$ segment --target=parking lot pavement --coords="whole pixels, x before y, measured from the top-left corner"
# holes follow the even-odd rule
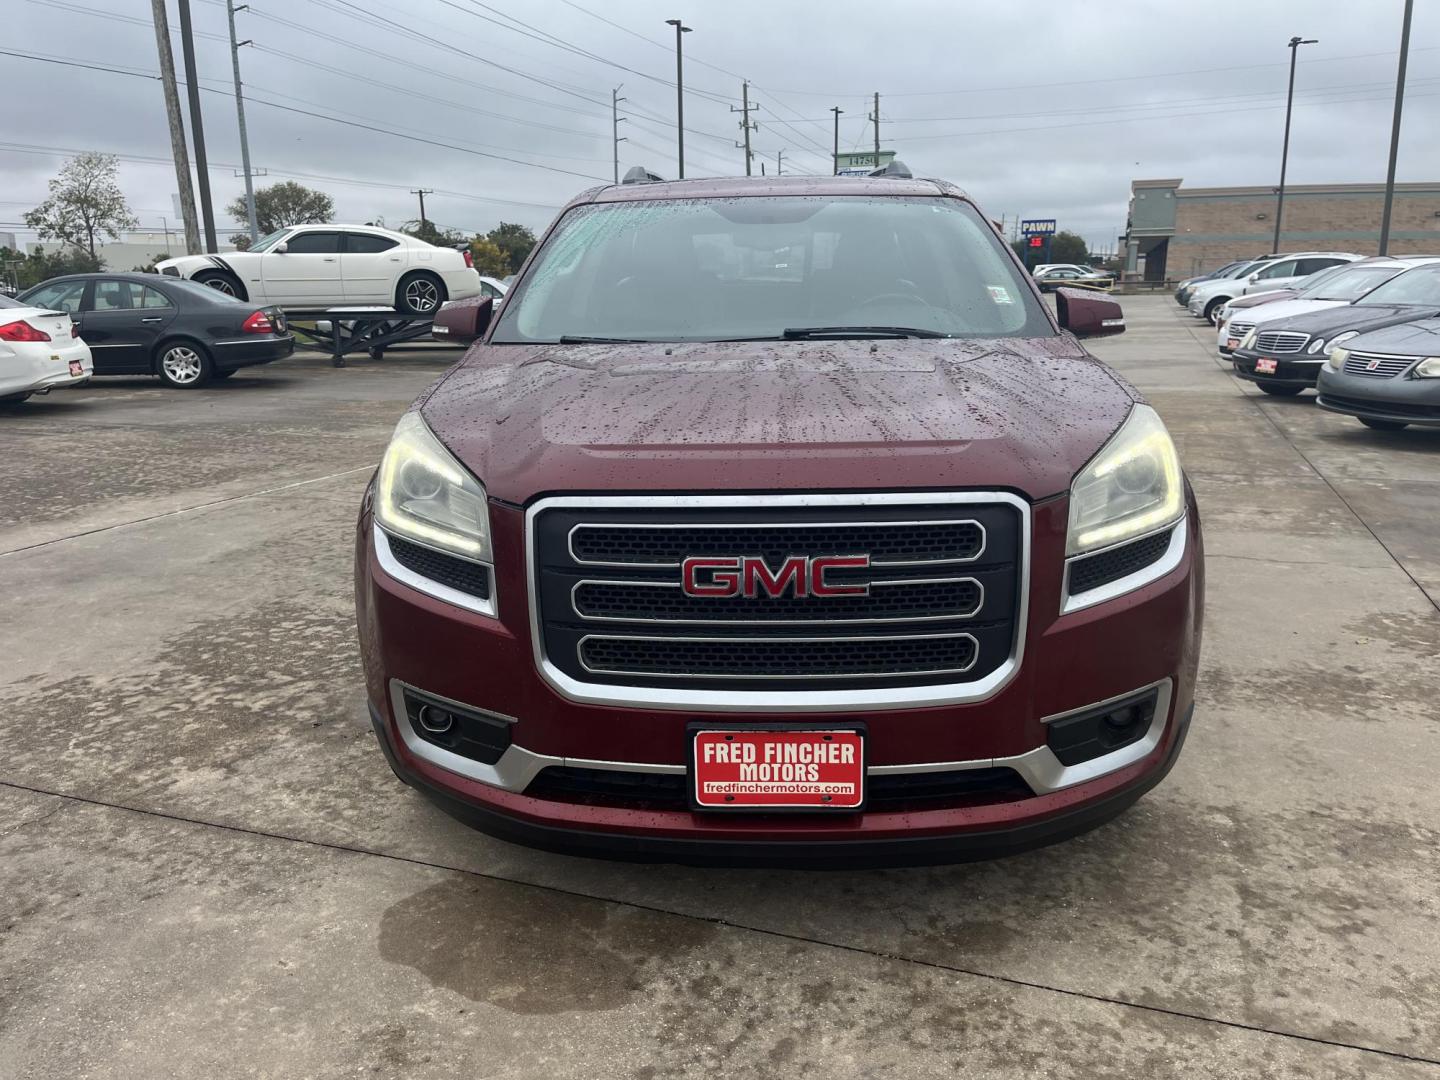
[[[1174,433],[1205,515],[1209,604],[1197,716],[1185,754],[1169,780],[1116,822],[1076,841],[994,863],[912,870],[813,873],[632,866],[540,854],[469,833],[392,780],[369,731],[354,640],[348,564],[356,503],[396,417],[452,356],[398,354],[338,371],[310,358],[239,375],[227,385],[186,395],[137,381],[38,400],[0,424],[0,581],[8,613],[0,627],[5,752],[0,755],[0,1076],[301,1075],[588,1077],[836,1074],[842,1076],[1440,1076],[1440,803],[1436,676],[1440,663],[1440,539],[1428,525],[1440,503],[1440,434],[1372,432],[1299,401],[1264,400],[1213,359],[1213,340],[1165,298],[1125,298],[1130,332],[1094,347],[1154,401]]]

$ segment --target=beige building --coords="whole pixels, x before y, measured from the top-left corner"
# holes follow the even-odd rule
[[[1277,188],[1270,186],[1184,189],[1180,178],[1133,180],[1124,246],[1126,278],[1158,281],[1192,276],[1240,258],[1267,254],[1273,249]],[[1377,254],[1384,195],[1384,184],[1342,184],[1338,185],[1287,185],[1279,251],[1329,250]],[[1396,184],[1389,245],[1390,254],[1440,254],[1440,183]]]

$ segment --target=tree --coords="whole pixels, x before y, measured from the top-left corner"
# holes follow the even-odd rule
[[[12,281],[21,291],[54,277],[71,274],[97,272],[104,269],[104,261],[77,247],[65,248],[45,254],[38,246],[29,254],[0,247],[0,268],[6,272],[0,273],[0,279]]]
[[[331,222],[334,216],[334,201],[329,195],[291,181],[283,181],[267,187],[256,190],[254,194],[258,230],[261,236],[288,226],[303,224],[321,224]],[[239,225],[248,226],[248,214],[243,196],[237,198],[226,207],[226,211]],[[230,236],[232,244],[248,247],[249,241],[248,231]]]
[[[447,228],[443,229],[435,225],[435,223],[427,219],[423,221],[413,220],[404,223],[399,231],[437,246],[454,247],[466,243],[466,236],[461,232]]]
[[[475,270],[481,275],[501,279],[507,276],[512,272],[507,258],[503,250],[489,237],[476,235],[469,244]]]
[[[507,268],[506,274],[517,273],[525,259],[538,240],[528,227],[522,225],[502,222],[487,234],[487,238],[499,248],[505,256]]]
[[[117,240],[122,229],[134,229],[138,224],[116,182],[118,167],[115,156],[96,153],[83,153],[66,162],[55,179],[49,181],[50,196],[39,206],[24,215],[26,224],[37,230],[41,239],[56,239],[86,251],[92,261],[98,259],[96,248],[97,237],[103,234]]]

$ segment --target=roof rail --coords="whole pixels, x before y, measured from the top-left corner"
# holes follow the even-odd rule
[[[644,167],[638,165],[629,169],[625,174],[621,182],[627,184],[663,182],[663,177],[648,170]]]
[[[887,176],[910,179],[914,177],[911,171],[903,162],[898,159],[894,159],[886,165],[872,170],[868,175],[872,177]]]

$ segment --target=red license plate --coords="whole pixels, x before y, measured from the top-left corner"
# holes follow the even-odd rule
[[[1278,361],[1270,358],[1257,358],[1255,369],[1256,373],[1269,374],[1275,373],[1277,369]]]
[[[83,367],[81,362],[77,360],[73,360],[68,363],[69,373],[72,377],[77,377],[83,375]]]
[[[695,806],[706,809],[857,809],[863,804],[865,771],[862,732],[851,729],[828,730],[701,730],[694,734],[692,774]]]
[[[1240,340],[1241,339],[1232,337],[1227,340],[1227,348],[1234,349],[1238,348]]]

